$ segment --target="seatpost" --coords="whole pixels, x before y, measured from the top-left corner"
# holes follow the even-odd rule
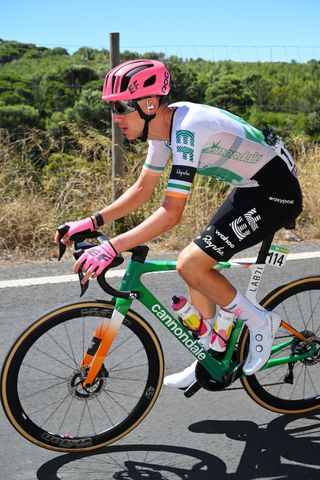
[[[271,245],[274,237],[274,233],[272,233],[272,234],[265,238],[263,241],[259,251],[256,263],[259,264],[265,264],[266,259]]]

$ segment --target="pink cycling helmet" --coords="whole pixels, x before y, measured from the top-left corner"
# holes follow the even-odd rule
[[[168,94],[170,90],[170,76],[169,72],[163,63],[157,60],[143,59],[139,59],[125,62],[115,67],[106,75],[103,88],[102,101],[132,100],[152,96],[164,96]]]

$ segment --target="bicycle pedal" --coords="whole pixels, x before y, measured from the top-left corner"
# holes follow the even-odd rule
[[[191,397],[196,393],[202,388],[198,381],[196,379],[191,385],[184,390],[184,395],[186,398],[190,398]]]

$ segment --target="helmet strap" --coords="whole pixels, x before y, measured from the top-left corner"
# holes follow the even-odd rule
[[[146,141],[148,137],[148,133],[149,125],[150,121],[155,118],[156,114],[156,113],[149,115],[143,112],[137,101],[136,104],[136,108],[140,116],[145,122],[142,134],[139,138],[142,142],[145,142]]]

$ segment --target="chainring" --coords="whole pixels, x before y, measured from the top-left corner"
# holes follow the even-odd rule
[[[207,370],[198,362],[195,371],[196,379],[203,389],[210,391],[219,391],[224,389],[229,386],[233,382],[231,381],[220,382],[212,378]],[[219,352],[212,351],[211,349],[208,353],[213,357],[217,359],[217,360],[221,359],[221,355],[219,359]],[[224,353],[222,356],[223,357]]]

